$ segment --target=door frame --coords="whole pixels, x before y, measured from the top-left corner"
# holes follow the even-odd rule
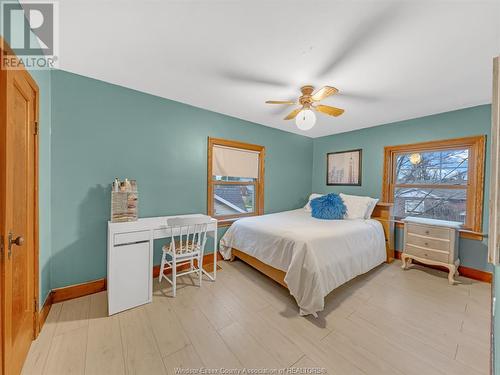
[[[7,128],[7,113],[6,109],[7,99],[7,95],[2,99],[0,99],[0,150],[5,150],[3,155],[0,158],[0,245],[3,249],[0,253],[0,375],[6,373],[5,348],[4,346],[5,338],[4,326],[6,317],[4,315],[5,303],[4,299],[5,295],[4,287],[5,267],[7,248],[7,240],[4,235],[8,229],[6,225],[6,172],[7,144],[6,140]],[[28,83],[36,94],[35,97],[35,112],[34,116],[36,124],[36,132],[34,136],[34,194],[33,231],[34,235],[33,242],[33,257],[34,261],[33,280],[33,298],[34,302],[33,325],[33,341],[38,336],[40,328],[39,323],[39,231],[39,131],[40,127],[39,118],[39,87],[27,70],[23,68],[21,71]],[[0,35],[0,60],[4,54],[16,56],[6,41]],[[9,72],[0,68],[0,92],[6,92],[6,79]]]

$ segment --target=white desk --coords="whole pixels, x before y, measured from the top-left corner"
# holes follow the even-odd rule
[[[108,306],[108,314],[111,315],[152,301],[152,291],[154,243],[155,239],[170,237],[170,230],[167,225],[167,219],[177,217],[202,217],[207,215],[197,214],[189,215],[177,215],[160,217],[142,218],[132,222],[108,223],[107,274]],[[213,263],[214,267],[212,273],[203,270],[204,275],[215,282],[216,276],[217,244],[217,220],[212,218],[207,233],[214,241],[213,247],[214,255]]]

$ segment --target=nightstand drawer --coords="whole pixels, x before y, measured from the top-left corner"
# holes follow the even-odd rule
[[[422,247],[440,250],[450,252],[450,242],[449,240],[426,237],[410,233],[408,233],[407,238],[407,243],[412,245],[416,245]]]
[[[410,234],[415,234],[423,236],[444,239],[450,239],[450,235],[451,231],[447,228],[443,228],[435,226],[431,227],[432,226],[427,226],[409,223],[407,225],[407,232]]]
[[[449,253],[447,252],[430,249],[425,248],[412,245],[406,244],[404,252],[409,254],[420,258],[442,262],[447,263],[449,262]]]

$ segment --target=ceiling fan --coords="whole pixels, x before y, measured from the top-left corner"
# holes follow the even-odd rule
[[[295,109],[284,118],[286,120],[296,119],[297,127],[302,130],[308,130],[312,128],[316,121],[316,117],[314,111],[317,111],[332,116],[337,117],[344,113],[343,109],[315,103],[318,102],[327,97],[335,94],[339,92],[339,90],[330,86],[324,86],[313,94],[314,87],[310,85],[305,86],[301,87],[301,91],[302,95],[298,98],[298,103],[295,101],[281,101],[269,100],[265,102],[268,104],[281,104],[290,105],[299,104],[302,106]]]

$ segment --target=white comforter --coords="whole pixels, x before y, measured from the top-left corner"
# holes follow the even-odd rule
[[[324,309],[324,297],[334,289],[353,278],[370,270],[386,260],[384,233],[381,224],[375,220],[322,220],[311,217],[311,213],[303,209],[289,211],[241,219],[234,223],[220,241],[220,251],[225,259],[231,258],[231,248],[235,248],[248,254],[273,267],[286,272],[285,281],[291,293],[297,301],[301,315],[314,314]]]

